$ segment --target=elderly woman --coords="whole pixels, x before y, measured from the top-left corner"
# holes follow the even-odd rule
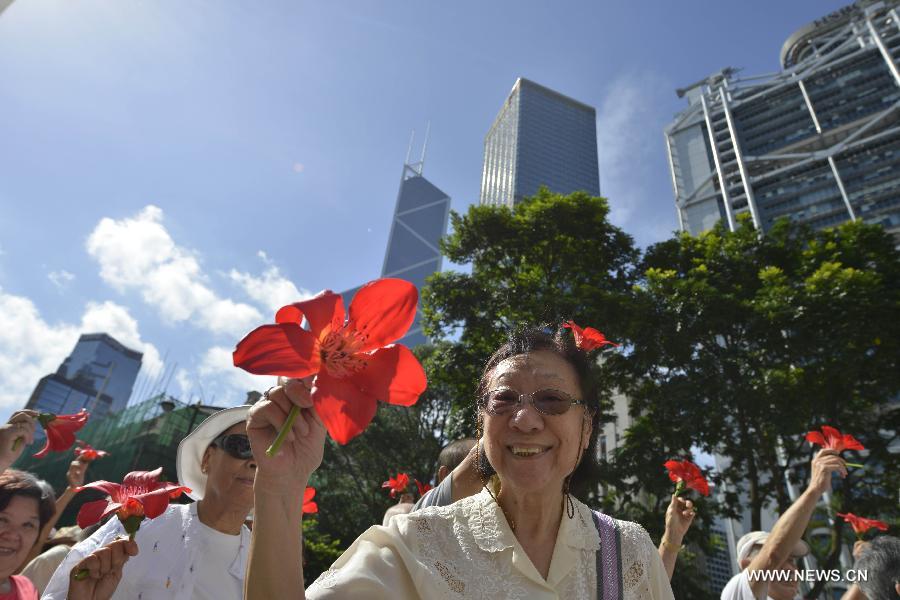
[[[38,596],[36,588],[25,576],[13,575],[22,565],[29,552],[37,541],[39,533],[43,526],[54,514],[55,502],[52,491],[47,489],[31,474],[13,469],[8,469],[0,475],[0,598],[11,600],[37,600]]]
[[[79,597],[107,598],[101,590],[115,588],[112,598],[124,600],[191,599],[240,600],[243,595],[243,581],[251,534],[243,524],[253,505],[253,487],[256,465],[246,433],[246,416],[250,406],[239,406],[214,413],[180,443],[176,460],[179,482],[191,488],[190,496],[198,502],[170,506],[164,514],[142,524],[135,538],[137,548],[115,540],[125,532],[118,519],[113,518],[88,539],[76,545],[54,574],[43,596],[47,600]],[[91,571],[88,581],[70,581],[70,576],[83,567]],[[120,566],[120,572],[109,575],[110,563]]]
[[[570,481],[583,456],[592,454],[591,441],[598,409],[597,393],[591,383],[588,357],[574,347],[567,335],[530,331],[516,335],[489,359],[478,387],[477,407],[487,468],[495,471],[480,493],[444,507],[431,507],[411,514],[394,516],[388,527],[375,526],[366,531],[305,593],[307,598],[477,598],[673,599],[672,593],[661,559],[647,533],[638,525],[597,514],[569,494]],[[248,599],[304,598],[299,539],[302,493],[309,477],[322,460],[324,430],[303,384],[293,382],[275,390],[249,412],[248,431],[254,449],[266,448],[293,404],[303,409],[281,451],[272,458],[261,456],[255,490],[257,511],[247,582]]]

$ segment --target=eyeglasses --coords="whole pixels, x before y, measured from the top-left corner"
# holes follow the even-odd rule
[[[247,434],[225,434],[223,433],[212,440],[211,445],[222,449],[232,457],[236,459],[245,460],[253,458],[251,446]]]
[[[541,414],[554,416],[564,414],[573,405],[584,405],[584,401],[573,397],[565,392],[553,389],[543,389],[527,394],[521,394],[515,390],[508,388],[499,388],[487,392],[480,398],[480,404],[490,415],[502,415],[517,411],[527,397],[535,408]]]

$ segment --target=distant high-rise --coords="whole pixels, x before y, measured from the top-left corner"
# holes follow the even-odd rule
[[[381,277],[400,278],[411,282],[421,291],[428,276],[441,270],[442,258],[439,247],[439,241],[446,232],[451,200],[449,196],[426,179],[422,174],[424,163],[424,147],[422,157],[418,162],[410,163],[408,155],[404,168],[382,269]],[[398,341],[410,347],[427,342],[421,326],[419,309],[415,320],[406,336]],[[347,307],[359,287],[343,292],[344,303]]]
[[[511,206],[527,197],[534,195],[542,185],[554,192],[568,194],[577,191],[585,191],[593,195],[600,194],[597,149],[596,113],[594,108],[524,78],[519,77],[485,138],[483,170],[480,203]]]
[[[142,361],[142,353],[127,348],[106,333],[82,334],[73,350],[60,366],[57,373],[46,376],[38,383],[25,408],[48,412],[67,414],[85,408],[97,417],[123,410],[127,404]]]
[[[857,219],[880,224],[900,238],[900,25],[898,0],[860,0],[801,28],[788,38],[781,50],[782,71],[773,75],[737,78],[735,69],[726,69],[678,91],[690,104],[665,131],[680,229],[695,234],[709,229],[721,220],[733,230],[737,215],[748,212],[756,228],[767,231],[777,219],[783,216],[818,229]]]

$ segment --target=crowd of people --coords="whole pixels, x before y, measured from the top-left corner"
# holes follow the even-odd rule
[[[86,464],[77,460],[69,467],[66,490],[56,499],[51,487],[28,473],[9,468],[23,451],[17,440],[34,441],[36,413],[17,411],[0,430],[0,600],[92,600],[346,598],[673,599],[671,580],[681,545],[696,515],[693,502],[674,493],[664,516],[665,531],[657,547],[641,525],[593,510],[571,493],[592,457],[600,415],[600,384],[594,377],[590,359],[563,330],[530,329],[514,333],[487,361],[475,395],[477,436],[452,443],[440,454],[435,486],[415,503],[407,496],[386,512],[383,522],[368,529],[310,587],[304,587],[301,532],[302,500],[310,478],[322,462],[326,429],[311,400],[312,378],[288,380],[267,392],[257,404],[226,409],[209,417],[180,443],[176,461],[179,483],[190,488],[190,504],[173,504],[129,537],[120,520],[112,517],[94,530],[54,529],[59,514],[84,481]],[[769,531],[744,534],[733,549],[742,570],[723,589],[722,600],[792,599],[798,595],[797,578],[762,575],[795,571],[810,547],[801,539],[823,494],[832,488],[832,477],[845,477],[848,469],[838,451],[823,449],[812,459],[809,485]],[[845,593],[845,600],[900,598],[900,540],[887,535],[855,546],[856,569],[866,569],[868,577]],[[288,415],[300,409],[277,453],[267,453]]]

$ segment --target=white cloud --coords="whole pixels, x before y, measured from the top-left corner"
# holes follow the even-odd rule
[[[91,303],[87,305],[80,324],[60,323],[53,324],[45,321],[32,301],[28,298],[7,293],[0,288],[0,381],[4,382],[0,389],[0,409],[16,409],[24,406],[40,378],[56,371],[60,364],[72,350],[80,334],[86,332],[106,332],[126,345],[144,353],[144,368],[151,372],[162,367],[157,348],[142,340],[138,330],[138,324],[125,308],[111,302]]]
[[[259,277],[233,269],[228,273],[228,277],[241,288],[257,304],[273,312],[285,305],[313,297],[313,293],[304,289],[298,289],[293,282],[283,276],[278,267],[272,263],[264,251],[260,250],[257,254],[267,267]]]
[[[300,173],[304,172],[305,168],[305,165],[301,163],[297,162],[295,162],[292,167],[292,170],[296,173]]]
[[[211,332],[240,337],[262,321],[262,314],[253,306],[221,298],[211,289],[194,252],[176,244],[163,224],[163,212],[159,207],[149,205],[135,216],[118,220],[107,218],[101,220],[87,240],[87,251],[99,262],[101,278],[120,292],[132,290],[140,292],[145,302],[156,308],[163,319],[171,324],[190,320]]]
[[[246,398],[246,392],[254,390],[262,392],[275,385],[276,378],[271,376],[263,376],[253,375],[233,365],[232,354],[232,349],[220,346],[213,346],[206,351],[202,357],[198,369],[198,373],[204,382],[203,387],[208,391],[214,389],[220,394],[224,394],[228,397],[217,399],[216,404],[222,406],[233,405],[243,403]]]
[[[611,82],[598,113],[597,124],[599,168],[603,195],[610,199],[610,220],[636,237],[639,244],[643,245],[669,238],[673,230],[677,229],[677,221],[665,154],[663,131],[672,117],[666,110],[674,88],[664,77],[651,73],[645,72],[638,74],[626,74]]]
[[[58,271],[51,271],[48,275],[48,279],[60,290],[65,289],[69,283],[70,283],[75,279],[75,275],[65,270],[60,270]]]

